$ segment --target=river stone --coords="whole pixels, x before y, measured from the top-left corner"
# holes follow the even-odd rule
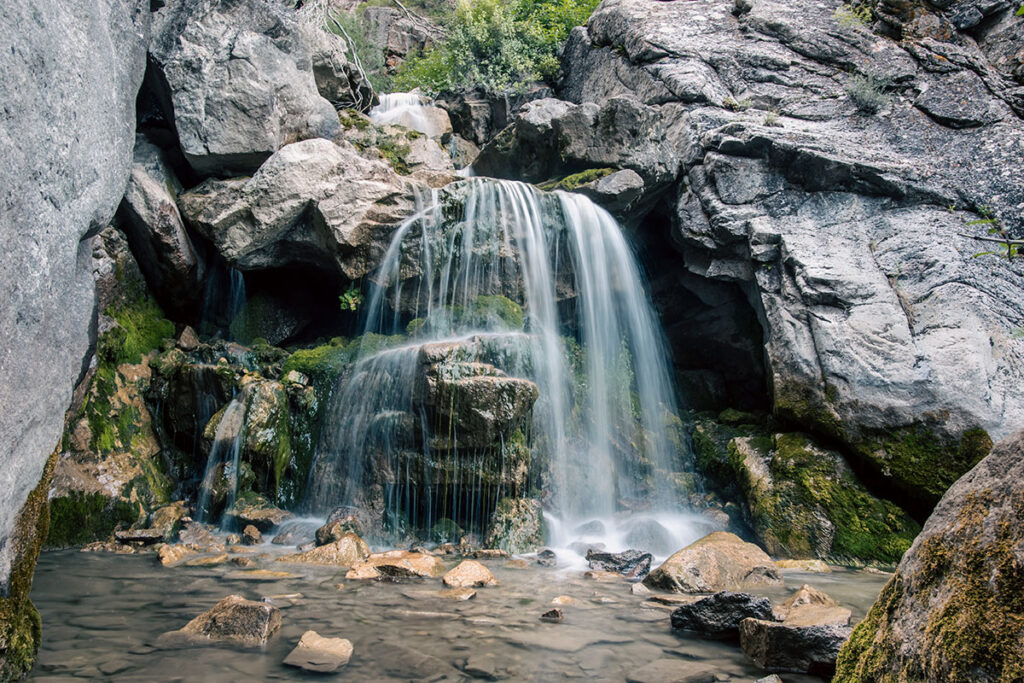
[[[239,499],[227,514],[234,518],[237,524],[244,527],[250,525],[262,532],[268,531],[294,516],[291,512],[276,507],[262,500],[252,503]],[[249,434],[246,443],[247,447],[260,436]],[[252,425],[250,414],[251,410],[246,413],[246,420]],[[266,431],[261,429],[260,433]]]
[[[704,663],[688,661],[682,658],[676,657],[669,659],[658,659],[628,672],[625,679],[627,683],[710,683],[715,680],[715,673],[719,670],[714,667]]]
[[[122,530],[114,532],[114,536],[117,541],[121,543],[130,543],[144,545],[152,545],[165,539],[165,532],[161,529],[151,529]]]
[[[480,587],[497,585],[497,581],[491,572],[482,564],[474,560],[465,560],[443,576],[443,583],[447,586],[453,588]]]
[[[743,541],[737,536],[728,532],[714,532],[693,543],[669,557],[663,564],[649,574],[643,581],[648,587],[678,592],[693,593],[733,590],[756,586],[781,585],[782,579],[771,558],[755,545]]]
[[[185,509],[183,500],[175,503],[158,508],[151,513],[150,520],[151,527],[163,531],[164,540],[171,540],[179,531],[182,519],[185,517]]]
[[[192,167],[201,174],[227,175],[254,172],[269,156],[290,142],[315,137],[331,138],[342,130],[333,106],[318,93],[313,73],[311,52],[293,16],[277,3],[266,0],[244,0],[227,4],[205,0],[172,0],[154,14],[153,40],[150,49],[151,64],[164,86],[173,111],[165,113],[175,126],[182,151]]]
[[[181,195],[179,204],[186,219],[205,236],[229,264],[244,271],[288,267],[311,267],[349,279],[365,276],[379,264],[395,227],[414,210],[410,190],[386,162],[363,159],[349,143],[315,139],[287,145],[268,159],[250,179],[209,180]]]
[[[804,584],[780,606],[779,612],[786,614],[795,608],[804,605],[815,605],[827,607],[839,607],[838,603],[829,595],[807,584]]]
[[[315,538],[317,545],[325,545],[338,540],[350,533],[358,535],[361,531],[361,527],[358,521],[354,516],[349,515],[341,519],[329,520],[322,526],[316,530]]]
[[[836,680],[847,683],[915,676],[924,680],[1000,681],[1018,678],[1024,664],[1024,626],[1021,619],[1024,585],[1020,578],[1024,545],[1024,431],[1019,431],[993,447],[992,452],[946,493],[876,601],[840,655]]]
[[[381,553],[371,554],[362,562],[354,564],[345,577],[349,579],[410,578],[435,578],[444,573],[444,562],[437,557],[420,553],[398,550],[393,550]]]
[[[4,247],[0,276],[4,300],[0,310],[2,380],[0,387],[0,441],[5,447],[0,468],[0,594],[7,595],[0,638],[12,637],[7,625],[32,623],[26,588],[11,593],[10,571],[17,564],[27,588],[39,543],[32,511],[26,507],[23,526],[16,522],[60,440],[73,389],[86,370],[95,300],[91,255],[94,235],[105,227],[114,214],[129,175],[135,131],[135,99],[145,68],[149,20],[148,3],[137,0],[74,0],[67,2],[13,0],[0,4],[0,25],[5,27],[5,46],[0,55],[0,100],[3,104],[0,144],[0,233]],[[17,634],[18,642],[30,643],[23,659],[11,652],[10,669],[0,662],[0,677],[20,677],[31,661],[38,634]]]
[[[259,529],[250,524],[243,529],[241,540],[244,545],[260,545],[263,541],[263,536]]]
[[[247,600],[240,595],[231,595],[224,598],[208,611],[196,617],[181,629],[166,635],[172,636],[179,635],[194,639],[207,640],[249,647],[259,647],[265,645],[268,641],[281,627],[281,615],[280,610],[267,603]]]
[[[752,618],[744,619],[740,624],[740,643],[744,652],[760,666],[768,671],[806,673],[829,677],[835,672],[836,658],[842,645],[850,635],[852,629],[847,626],[851,611],[842,608],[813,605],[802,605],[791,610],[783,623]]]
[[[353,652],[353,646],[349,640],[340,638],[328,638],[321,636],[311,629],[303,634],[297,646],[288,654],[283,663],[287,665],[318,673],[334,673],[348,664]]]
[[[745,593],[738,593],[723,591],[712,596],[678,608],[671,613],[671,628],[678,630],[695,631],[708,638],[736,639],[739,635],[739,624],[743,619],[750,618],[774,620],[772,605],[768,598],[761,598]]]
[[[777,559],[775,562],[777,567],[782,571],[797,571],[815,573],[831,573],[832,569],[823,560],[805,560]]]
[[[364,561],[370,554],[370,550],[365,541],[355,534],[350,533],[331,543],[317,547],[304,552],[278,557],[277,562],[287,562],[345,567],[352,567]]]
[[[182,562],[189,556],[195,554],[196,551],[183,544],[165,544],[158,549],[158,557],[161,564],[166,567],[173,567]]]
[[[650,553],[634,549],[630,549],[619,553],[609,553],[601,551],[588,550],[585,557],[591,569],[596,570],[617,572],[631,578],[642,579],[649,573],[653,557]]]

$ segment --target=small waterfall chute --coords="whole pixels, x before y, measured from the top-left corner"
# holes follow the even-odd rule
[[[372,122],[377,125],[391,125],[400,126],[420,132],[429,137],[435,137],[441,133],[426,114],[426,106],[424,97],[420,93],[415,92],[380,94],[380,103],[371,110],[369,115]]]
[[[519,182],[472,178],[421,198],[421,209],[397,230],[374,278],[365,307],[364,343],[350,372],[337,391],[313,469],[310,490],[311,509],[364,502],[367,489],[388,481],[376,495],[380,506],[396,505],[410,518],[410,510],[428,511],[425,519],[406,521],[421,528],[437,520],[441,495],[450,499],[444,508],[459,521],[486,519],[500,498],[538,482],[552,495],[547,503],[565,523],[610,516],[623,508],[678,509],[670,474],[683,468],[684,448],[675,431],[678,418],[665,347],[639,271],[616,221],[582,195],[543,192]],[[513,398],[525,403],[530,392],[517,382],[528,382],[537,396],[526,425],[500,432],[492,444],[465,427],[476,423],[437,404],[436,387],[451,385],[477,404],[478,412],[500,413],[514,422]],[[525,433],[529,432],[532,452],[547,462],[543,482],[487,473],[520,468]],[[379,349],[380,335],[413,332],[400,347]],[[450,461],[465,464],[490,457],[490,468],[452,468]],[[496,407],[487,403],[489,387],[511,398]]]
[[[217,509],[232,510],[238,494],[241,466],[240,457],[245,438],[246,395],[244,390],[241,395],[233,398],[223,410],[217,423],[210,452],[201,485],[196,514],[197,520],[206,523],[213,523]]]

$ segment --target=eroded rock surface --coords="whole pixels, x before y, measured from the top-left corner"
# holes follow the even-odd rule
[[[782,578],[769,556],[756,545],[742,541],[738,536],[727,532],[714,532],[693,543],[672,555],[660,566],[652,571],[644,580],[644,584],[652,588],[687,593],[698,593],[740,589],[746,587],[782,584]]]
[[[1024,582],[1020,581],[1024,548],[1021,520],[1024,509],[1024,432],[1018,432],[995,446],[992,453],[947,491],[864,621],[860,623],[840,655],[836,680],[846,682],[905,677],[938,680],[998,681],[1020,677],[1024,669],[1024,627],[1020,608],[1024,601]]]

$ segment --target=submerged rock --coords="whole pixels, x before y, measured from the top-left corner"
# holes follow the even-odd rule
[[[492,573],[482,564],[474,560],[465,560],[443,576],[443,583],[447,586],[455,588],[494,586],[498,583]]]
[[[164,635],[172,640],[176,637],[205,641],[211,641],[251,647],[263,646],[280,628],[282,623],[280,610],[267,603],[247,600],[240,595],[231,595],[221,600],[212,608],[194,619],[181,629]]]
[[[311,629],[303,634],[297,646],[288,654],[283,663],[287,665],[318,673],[334,673],[348,664],[353,652],[353,646],[349,640],[340,638],[328,638],[321,636]]]
[[[369,555],[364,561],[354,565],[346,575],[347,579],[414,578],[436,578],[444,572],[445,567],[443,561],[435,556],[400,550],[395,550]]]
[[[783,581],[771,558],[757,546],[743,541],[736,535],[726,532],[714,532],[672,555],[660,566],[651,572],[643,582],[649,587],[678,592],[694,593],[741,589],[746,587],[770,585],[781,585]]]
[[[1024,553],[1024,432],[1018,432],[994,447],[991,454],[960,480],[945,495],[863,621],[858,626],[840,655],[836,679],[842,683],[915,677],[926,680],[998,681],[1018,679],[1024,671],[1024,583],[1021,579]]]
[[[345,567],[354,567],[370,557],[370,550],[365,541],[355,534],[349,533],[338,540],[300,553],[287,555],[277,558],[277,562],[286,562]]]
[[[808,673],[829,678],[835,670],[837,656],[842,645],[850,635],[851,629],[848,625],[851,613],[845,608],[805,604],[789,610],[786,619],[780,623],[773,621],[751,618],[744,619],[740,624],[740,643],[744,652],[763,668],[770,671]]]
[[[653,557],[650,553],[634,549],[630,549],[619,553],[609,553],[600,551],[588,550],[586,554],[586,559],[591,569],[616,572],[629,578],[642,579],[649,573]]]
[[[540,616],[540,620],[550,623],[560,623],[563,619],[563,614],[561,609],[553,608],[544,613]]]
[[[672,628],[678,630],[694,631],[708,638],[738,639],[740,622],[747,618],[774,620],[772,605],[770,600],[745,593],[738,593],[723,591],[712,596],[680,607],[672,612],[671,621]]]

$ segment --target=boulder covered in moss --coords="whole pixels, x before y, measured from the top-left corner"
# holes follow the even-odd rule
[[[990,454],[946,492],[876,602],[840,653],[835,681],[850,683],[868,680],[1007,681],[1024,679],[1024,524],[1024,430],[995,445]]]
[[[534,552],[543,542],[542,513],[540,503],[535,500],[526,498],[505,498],[498,502],[490,521],[484,543],[489,548],[496,548],[515,553]]]
[[[822,448],[805,435],[789,433],[763,437],[736,437],[728,445],[729,460],[742,493],[751,527],[770,555],[798,559],[825,559],[836,562],[895,564],[910,545],[919,530],[918,524],[894,503],[877,498],[869,492],[838,453]]]

